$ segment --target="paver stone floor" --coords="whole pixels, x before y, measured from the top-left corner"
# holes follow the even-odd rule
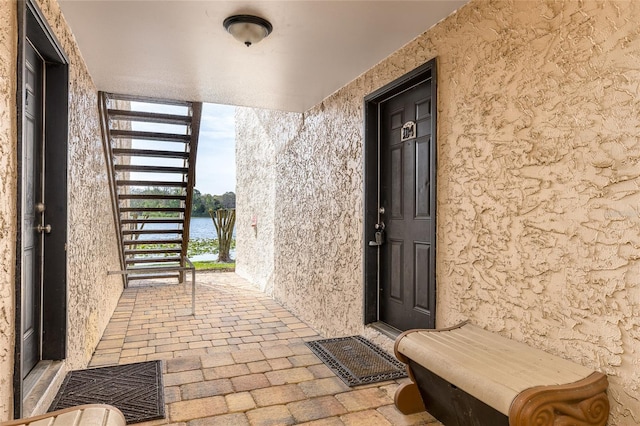
[[[139,424],[145,426],[165,424],[186,426],[243,425],[363,425],[367,426],[440,424],[427,413],[404,416],[393,406],[393,395],[401,380],[349,388],[305,346],[304,341],[333,336],[322,336],[270,298],[233,273],[214,273],[198,272],[197,277],[197,307],[195,316],[191,315],[190,284],[184,285],[163,283],[132,287],[125,290],[90,362],[90,367],[95,367],[162,359],[166,418]]]

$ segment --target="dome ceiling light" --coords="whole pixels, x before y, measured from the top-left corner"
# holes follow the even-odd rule
[[[259,42],[270,34],[273,28],[270,22],[260,17],[249,15],[234,15],[225,19],[223,23],[224,28],[237,40],[243,43],[248,47]]]

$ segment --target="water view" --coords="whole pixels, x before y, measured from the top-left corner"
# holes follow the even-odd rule
[[[190,221],[190,239],[215,239],[217,236],[213,222],[210,217],[193,217]],[[166,224],[154,224],[145,224],[144,229],[174,229],[170,227],[175,227],[176,230],[178,225]],[[145,239],[157,239],[164,238],[164,236],[154,235],[150,235]],[[235,237],[235,230],[234,228],[233,236]]]
[[[210,217],[193,217],[190,221],[190,241],[197,240],[213,240],[217,238],[215,228],[213,221]],[[206,253],[190,256],[191,261],[204,261],[217,260],[217,252],[215,253]],[[170,227],[177,229],[177,225],[167,224],[147,224],[143,227],[146,229],[174,229]],[[145,236],[145,239],[158,239],[171,237],[166,235],[152,235]],[[230,253],[231,258],[235,259],[235,250],[231,248]],[[233,234],[235,239],[235,228]],[[215,246],[217,249],[217,244]]]
[[[195,217],[190,219],[190,241],[195,240],[208,240],[217,238],[215,227],[211,218],[207,217]],[[208,261],[217,260],[218,256],[217,253],[204,253],[189,257],[193,261]],[[231,249],[229,254],[232,259],[235,259],[235,249]],[[232,235],[235,237],[235,227]]]
[[[217,238],[217,236],[213,222],[213,220],[209,217],[195,217],[190,219],[190,239],[213,239]],[[235,236],[235,230],[234,233]]]

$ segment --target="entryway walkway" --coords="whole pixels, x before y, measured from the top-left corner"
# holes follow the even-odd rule
[[[191,316],[191,302],[190,287],[171,284],[126,289],[90,363],[90,367],[163,359],[165,401],[167,418],[139,424],[146,426],[165,424],[186,426],[279,425],[303,424],[332,426],[337,425],[441,425],[426,413],[404,417],[393,405],[393,395],[401,380],[349,388],[336,376],[304,345],[305,341],[323,337],[267,296],[233,273],[197,273],[197,308],[195,317]]]

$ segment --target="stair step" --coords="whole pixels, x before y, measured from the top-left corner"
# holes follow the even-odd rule
[[[178,270],[182,268],[179,264],[175,265],[165,265],[167,264],[159,265],[150,264],[143,266],[129,266],[126,270],[131,273],[144,273],[150,271],[154,273],[163,272],[178,272]]]
[[[185,174],[188,172],[188,168],[182,167],[155,166],[136,165],[115,165],[115,172],[135,172],[158,173],[166,173],[170,174],[172,173]]]
[[[126,139],[149,140],[164,142],[177,142],[186,143],[190,142],[191,136],[186,134],[163,133],[155,132],[136,131],[128,130],[111,130],[110,133],[111,137],[117,139]]]
[[[119,212],[173,212],[184,213],[185,209],[181,207],[125,207],[121,207]]]
[[[157,279],[174,278],[179,278],[179,274],[178,274],[174,272],[167,272],[169,273],[147,274],[134,274],[128,275],[128,279],[129,281],[140,280]]]
[[[186,200],[186,195],[181,195],[175,194],[177,195],[165,194],[121,194],[117,196],[121,200],[177,200],[182,201]]]
[[[148,223],[161,224],[170,224],[168,223],[177,224],[184,224],[184,218],[168,217],[161,217],[159,218],[155,217],[153,218],[148,218],[126,219],[122,219],[121,222],[123,224],[144,224]]]
[[[158,263],[180,263],[180,257],[146,257],[144,258],[131,258],[126,260],[127,265],[139,264]]]
[[[122,230],[123,235],[132,235],[153,234],[182,234],[184,229],[136,229],[134,230]]]
[[[134,245],[149,245],[172,244],[182,244],[182,239],[165,239],[163,240],[124,240],[123,243],[125,246]]]
[[[187,182],[181,182],[159,181],[153,181],[131,180],[117,180],[116,183],[117,186],[138,186],[161,187],[166,187],[187,188]]]
[[[123,94],[106,93],[107,99],[110,100],[117,100],[134,102],[149,103],[177,106],[183,106],[187,107],[191,106],[191,102],[178,100],[171,100],[140,96]]]
[[[182,124],[189,125],[193,119],[189,116],[170,114],[165,114],[140,111],[133,111],[112,109],[108,109],[109,118],[115,120],[123,120],[141,122],[167,124]]]
[[[180,151],[157,150],[141,149],[134,149],[114,148],[112,151],[113,154],[119,156],[149,157],[164,158],[169,158],[188,159],[190,154],[188,152]]]
[[[134,256],[140,254],[172,254],[181,253],[181,248],[170,248],[166,249],[129,249],[124,251],[124,255],[132,255]]]

